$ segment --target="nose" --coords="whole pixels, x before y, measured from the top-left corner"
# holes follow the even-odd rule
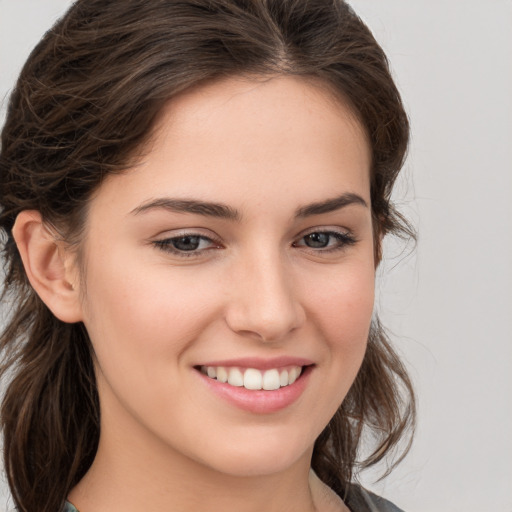
[[[249,337],[264,342],[277,342],[282,340],[291,332],[299,328],[305,322],[305,312],[299,299],[294,280],[290,270],[278,255],[260,255],[244,261],[238,269],[234,269],[232,280],[232,291],[226,313],[226,321],[231,330],[242,336]]]

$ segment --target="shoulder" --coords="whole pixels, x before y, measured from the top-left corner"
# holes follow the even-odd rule
[[[347,510],[347,506],[350,512],[404,512],[387,500],[374,494],[357,484],[350,484],[346,490],[338,495],[336,492],[319,479],[315,472],[311,468],[310,475],[310,487],[313,495],[313,499],[317,510],[321,510],[324,512]]]
[[[66,501],[64,507],[63,512],[78,512],[78,510],[70,503]]]
[[[350,508],[351,512],[405,512],[389,501],[368,491],[362,487],[358,486],[353,486],[350,491],[349,497],[346,501],[347,506]]]

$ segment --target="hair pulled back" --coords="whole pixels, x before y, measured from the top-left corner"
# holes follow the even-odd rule
[[[11,95],[1,139],[0,168],[0,230],[6,263],[2,307],[11,311],[0,341],[2,360],[0,375],[8,379],[1,408],[5,467],[14,502],[21,512],[54,512],[61,509],[69,490],[81,479],[94,459],[99,437],[99,403],[95,380],[92,347],[83,324],[65,324],[54,317],[30,286],[11,233],[15,219],[22,210],[38,210],[46,223],[79,252],[80,236],[86,221],[88,200],[107,175],[128,169],[150,136],[156,117],[165,103],[179,92],[207,81],[229,76],[290,74],[320,79],[348,102],[365,129],[372,151],[371,188],[372,211],[376,238],[389,233],[412,235],[407,224],[390,203],[391,190],[404,160],[409,134],[408,120],[389,71],[386,57],[366,26],[342,0],[78,0],[45,36],[32,52]],[[367,351],[360,371],[346,399],[315,444],[312,465],[320,478],[349,501],[354,469],[375,464],[394,448],[414,421],[414,397],[409,378],[376,319],[371,329]],[[367,435],[375,442],[369,455],[360,460],[360,441]]]

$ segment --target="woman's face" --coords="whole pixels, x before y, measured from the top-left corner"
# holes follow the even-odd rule
[[[102,443],[119,443],[141,458],[189,461],[225,474],[242,475],[268,474],[282,470],[310,456],[313,444],[348,392],[363,359],[373,306],[375,269],[369,185],[370,154],[365,135],[349,109],[319,85],[290,76],[261,80],[229,79],[189,91],[172,100],[160,116],[154,138],[140,164],[123,174],[109,177],[91,200],[84,247],[83,318],[95,351],[98,385],[102,410]]]

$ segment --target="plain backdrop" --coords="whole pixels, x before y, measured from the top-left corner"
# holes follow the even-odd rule
[[[375,473],[361,476],[366,484],[393,501],[407,512],[512,512],[512,91],[512,0],[351,0],[356,11],[367,22],[388,55],[412,122],[412,143],[404,174],[395,195],[396,201],[415,224],[420,234],[416,249],[389,243],[386,261],[379,272],[377,306],[385,325],[391,327],[395,344],[407,362],[419,394],[419,422],[415,443],[407,459],[385,480],[374,484]],[[0,124],[5,112],[5,98],[31,48],[71,2],[67,0],[0,0]],[[12,510],[5,485],[1,486],[0,510]]]

